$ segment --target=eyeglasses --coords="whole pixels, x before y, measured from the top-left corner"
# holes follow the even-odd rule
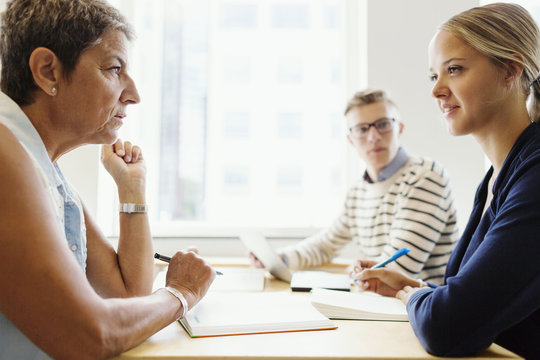
[[[390,118],[384,117],[377,120],[372,123],[359,124],[353,127],[349,128],[349,132],[352,137],[359,139],[364,138],[368,135],[369,131],[372,126],[377,130],[379,134],[387,133],[393,130],[394,126],[395,118]]]

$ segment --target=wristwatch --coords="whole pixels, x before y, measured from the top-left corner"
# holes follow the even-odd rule
[[[146,213],[147,211],[148,205],[146,204],[123,203],[122,203],[120,203],[119,210],[122,213],[129,213],[127,214],[136,213]]]

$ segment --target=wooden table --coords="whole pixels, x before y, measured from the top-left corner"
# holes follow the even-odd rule
[[[175,322],[157,333],[142,344],[120,355],[117,359],[285,359],[348,359],[437,359],[423,349],[408,322],[360,321],[333,320],[339,329],[334,330],[312,331],[285,333],[263,334],[199,338],[190,338],[179,323]],[[516,355],[497,345],[493,344],[486,350],[477,355],[474,359],[519,359]],[[287,283],[268,278],[265,281],[265,291],[276,291],[289,289]]]

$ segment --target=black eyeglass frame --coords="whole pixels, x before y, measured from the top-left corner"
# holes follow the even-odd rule
[[[353,130],[356,128],[360,129],[361,128],[367,129],[366,130],[363,134],[359,132],[360,136],[354,136],[356,138],[362,138],[366,137],[369,132],[369,130],[373,125],[379,134],[381,134],[388,133],[394,129],[394,124],[397,120],[395,118],[383,117],[378,119],[371,123],[368,123],[358,124],[350,128],[349,129],[349,135],[353,135]],[[381,123],[381,122],[386,120],[390,120],[391,126],[388,130],[384,131],[381,132],[377,125]]]

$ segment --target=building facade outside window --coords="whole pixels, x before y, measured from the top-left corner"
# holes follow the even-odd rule
[[[111,1],[128,16],[138,35],[131,51],[131,71],[142,97],[142,103],[131,109],[121,136],[141,144],[148,166],[148,200],[154,235],[175,235],[187,228],[241,228],[246,226],[261,228],[313,228],[327,225],[339,210],[350,181],[346,141],[343,108],[348,95],[346,76],[347,40],[346,12],[350,2],[343,0],[246,0],[240,1],[182,0],[155,1],[151,0]],[[119,231],[110,213],[114,196],[108,191],[110,181],[100,174],[98,222],[113,235]]]

